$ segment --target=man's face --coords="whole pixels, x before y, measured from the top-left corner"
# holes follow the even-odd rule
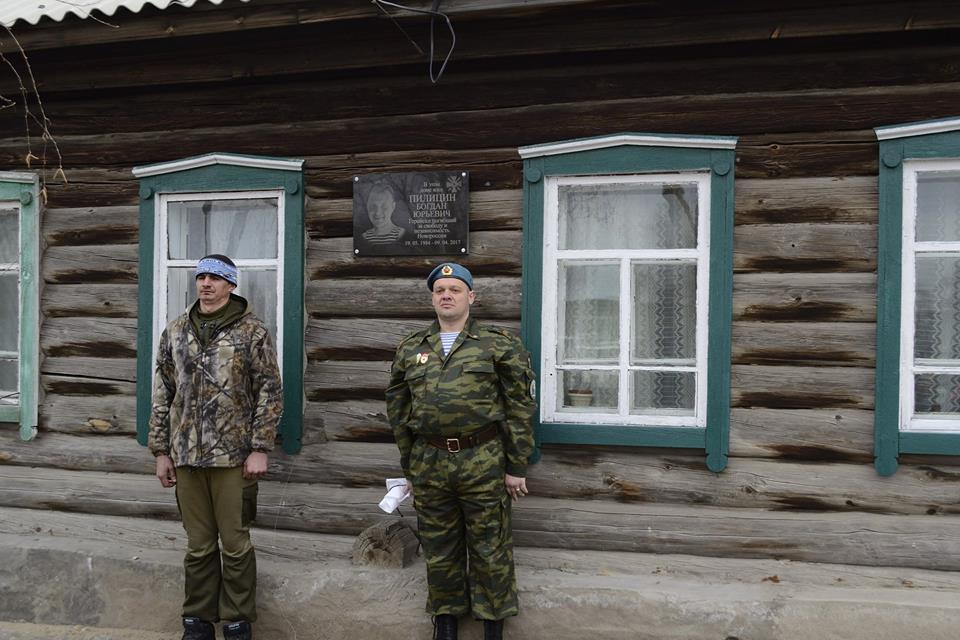
[[[217,309],[227,302],[230,294],[236,286],[221,277],[211,274],[201,274],[196,277],[196,282],[197,294],[202,306],[206,308]]]
[[[391,222],[391,217],[396,205],[393,198],[387,192],[379,192],[369,199],[367,204],[369,217],[374,227],[379,227],[387,225]]]
[[[470,306],[475,298],[474,292],[470,290],[464,282],[455,278],[440,278],[435,281],[433,286],[432,305],[439,319],[449,322],[458,321],[468,316]]]

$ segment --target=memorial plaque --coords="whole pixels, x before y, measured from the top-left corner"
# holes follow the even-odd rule
[[[354,178],[353,201],[354,256],[415,255],[464,255],[468,253],[469,213],[468,171],[442,171],[438,172],[395,173],[368,174]]]

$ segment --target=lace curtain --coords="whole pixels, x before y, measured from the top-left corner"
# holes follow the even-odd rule
[[[19,350],[19,209],[9,208],[0,208],[0,403],[14,403],[17,399],[19,367],[17,354]]]

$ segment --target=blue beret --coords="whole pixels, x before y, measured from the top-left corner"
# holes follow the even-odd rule
[[[452,263],[443,263],[434,268],[429,275],[427,279],[428,289],[432,292],[435,281],[441,278],[454,278],[463,281],[471,291],[473,288],[473,279],[469,270],[459,264],[450,262]]]

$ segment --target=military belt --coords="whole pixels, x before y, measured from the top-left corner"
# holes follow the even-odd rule
[[[433,447],[453,453],[485,443],[497,437],[499,432],[498,425],[494,423],[475,433],[457,438],[446,438],[435,436],[420,435],[421,438]]]

